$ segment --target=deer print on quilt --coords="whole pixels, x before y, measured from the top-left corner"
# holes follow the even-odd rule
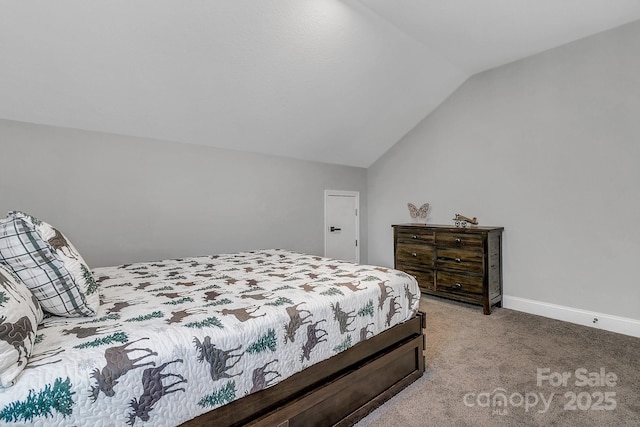
[[[142,263],[95,269],[93,273],[100,288],[101,304],[96,318],[47,317],[38,327],[35,345],[28,365],[9,393],[0,389],[0,425],[153,426],[174,426],[246,395],[267,388],[308,367],[412,317],[418,309],[419,290],[414,278],[396,270],[356,264],[281,250],[259,251]]]

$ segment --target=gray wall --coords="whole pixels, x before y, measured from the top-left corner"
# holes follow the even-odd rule
[[[405,203],[431,202],[433,209],[429,222],[450,224],[454,213],[478,217],[481,225],[504,225],[504,291],[506,295],[640,320],[640,198],[640,23],[636,22],[473,76],[446,101],[368,169],[369,227],[369,263],[393,265],[392,223],[410,222]]]
[[[91,267],[105,266],[139,261],[276,247],[323,255],[324,189],[361,191],[361,259],[366,262],[366,169],[340,166],[199,146],[0,120],[0,219],[8,210],[23,210],[52,224],[64,232],[83,255]]]

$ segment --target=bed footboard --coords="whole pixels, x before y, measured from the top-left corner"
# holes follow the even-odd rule
[[[415,317],[351,348],[327,360],[312,366],[272,387],[247,396],[187,422],[182,427],[209,426],[213,425],[228,426],[244,425],[281,427],[331,425],[349,426],[355,423],[396,394],[423,374],[425,367],[423,352],[424,348],[424,338],[425,314],[419,311]]]

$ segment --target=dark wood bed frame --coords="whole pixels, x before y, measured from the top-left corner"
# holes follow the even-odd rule
[[[283,427],[333,425],[346,426],[354,424],[421,376],[425,370],[424,354],[424,341],[425,313],[419,312],[413,318],[365,341],[357,344],[329,359],[314,365],[265,390],[246,396],[182,424],[182,427],[217,426],[266,426]]]

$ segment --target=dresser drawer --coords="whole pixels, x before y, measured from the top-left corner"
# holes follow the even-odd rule
[[[475,248],[437,248],[437,267],[440,269],[450,269],[482,274],[484,269],[484,253],[482,248]]]
[[[417,244],[408,244],[399,242],[396,247],[396,263],[401,264],[419,264],[428,267],[434,267],[434,254],[435,250],[432,246]]]
[[[397,264],[395,268],[404,272],[416,278],[418,282],[420,288],[424,291],[435,291],[435,275],[433,270],[421,270],[417,269],[413,266],[405,264]]]
[[[406,243],[410,244],[415,243],[425,243],[430,245],[434,245],[434,232],[429,230],[425,230],[417,229],[413,230],[403,229],[397,229],[397,241]]]
[[[441,271],[437,271],[436,276],[436,291],[450,293],[461,295],[476,295],[481,298],[482,294],[483,278],[479,276],[471,276],[463,274],[454,273]]]
[[[449,232],[438,232],[435,236],[436,245],[440,246],[455,247],[483,247],[483,236],[476,234],[461,233]]]

